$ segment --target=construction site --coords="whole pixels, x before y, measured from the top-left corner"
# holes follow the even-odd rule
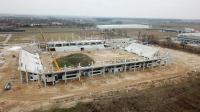
[[[0,84],[3,89],[0,90],[0,112],[16,112],[20,111],[24,112],[38,110],[36,109],[47,111],[53,107],[66,108],[70,108],[75,106],[81,102],[84,103],[93,102],[93,100],[97,106],[99,102],[109,101],[112,99],[118,98],[118,96],[130,96],[141,91],[146,91],[148,89],[160,88],[164,86],[180,84],[199,77],[200,59],[199,55],[166,48],[153,44],[149,44],[140,40],[138,33],[138,30],[141,32],[156,34],[162,37],[176,34],[172,33],[162,33],[142,28],[141,29],[118,29],[121,30],[126,30],[131,37],[120,37],[113,38],[106,34],[102,34],[102,29],[92,30],[82,34],[82,31],[77,31],[66,34],[60,33],[60,35],[50,32],[50,33],[39,31],[36,33],[19,33],[1,34],[2,39],[1,43]],[[197,108],[198,104],[193,107]],[[194,94],[198,97],[200,95]],[[173,106],[168,108],[174,108]]]
[[[136,44],[136,40],[130,38],[126,38],[122,39],[118,39],[96,40],[85,40],[81,41],[61,42],[58,41],[41,43],[33,43],[32,46],[27,46],[20,51],[19,58],[19,67],[21,82],[25,80],[27,84],[29,80],[38,81],[43,81],[46,88],[47,83],[52,83],[52,85],[61,80],[65,80],[65,84],[69,80],[79,79],[80,81],[81,76],[87,76],[92,77],[96,75],[104,75],[107,73],[111,73],[115,74],[119,72],[126,72],[127,70],[131,70],[135,71],[139,69],[152,68],[158,66],[163,66],[167,64],[169,60],[169,53],[163,53],[159,52],[159,49],[137,43]],[[94,61],[88,63],[88,65],[82,66],[80,61],[77,67],[73,65],[69,67],[65,65],[61,66],[57,61],[57,58],[61,57],[66,56],[75,53],[81,53],[91,57]],[[41,34],[45,41],[47,39]]]

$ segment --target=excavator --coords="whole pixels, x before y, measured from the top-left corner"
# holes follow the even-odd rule
[[[58,71],[60,71],[61,70],[54,56],[53,55],[53,54],[50,49],[48,45],[47,44],[47,40],[43,34],[41,30],[40,33],[45,42],[47,49],[51,56],[53,60],[54,65],[55,64],[57,72]]]

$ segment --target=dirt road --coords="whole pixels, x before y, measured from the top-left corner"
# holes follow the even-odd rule
[[[4,40],[3,44],[7,44],[10,39],[11,39],[12,35],[13,34],[7,34],[6,37],[5,42]]]

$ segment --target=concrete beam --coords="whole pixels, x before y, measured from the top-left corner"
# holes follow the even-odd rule
[[[136,63],[134,63],[134,73],[136,70]]]

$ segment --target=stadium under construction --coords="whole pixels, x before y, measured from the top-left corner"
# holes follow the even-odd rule
[[[80,80],[81,76],[87,76],[91,77],[98,75],[105,75],[109,73],[116,74],[120,72],[142,70],[159,66],[164,66],[169,62],[170,58],[168,53],[161,53],[158,48],[151,46],[144,45],[131,38],[127,38],[123,39],[119,39],[97,40],[88,40],[68,42],[45,42],[47,43],[42,45],[39,43],[35,43],[24,48],[20,51],[19,60],[19,66],[20,76],[21,82],[29,83],[29,81],[42,81],[46,87],[48,83],[54,85],[60,81],[64,81],[66,84],[68,80],[76,80],[74,79]],[[104,59],[100,62],[96,62],[97,60],[93,63],[93,61],[90,65],[82,67],[80,63],[78,67],[65,67],[61,68],[57,63],[55,59],[57,54],[64,53],[61,55],[66,55],[66,53],[83,52],[100,52],[101,50],[105,50],[108,52],[121,52],[119,53],[125,57],[116,58],[115,56],[111,57],[113,59]],[[55,64],[55,65],[47,61],[50,57]],[[41,58],[43,54],[48,54],[47,58]],[[127,53],[128,57],[123,55]],[[109,57],[105,53],[104,56]],[[102,57],[97,57],[100,58]]]

